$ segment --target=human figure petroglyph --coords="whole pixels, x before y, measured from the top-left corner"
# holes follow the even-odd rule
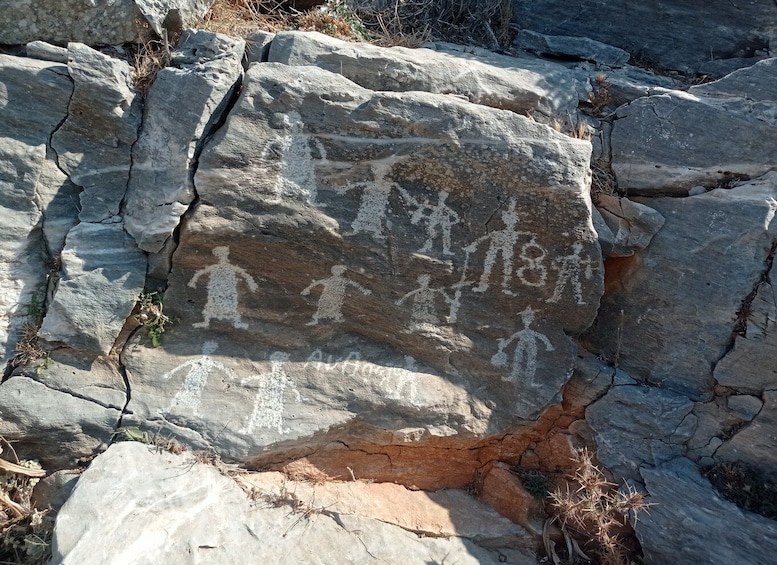
[[[419,402],[417,396],[416,375],[417,369],[415,359],[410,356],[404,356],[404,367],[394,367],[387,369],[385,374],[378,385],[386,392],[386,398],[393,400],[407,400],[411,405],[418,406]]]
[[[545,302],[552,303],[559,302],[568,283],[578,306],[586,304],[583,298],[582,285],[580,280],[581,272],[587,281],[593,277],[593,261],[588,257],[581,257],[583,246],[581,243],[577,242],[572,245],[573,252],[571,254],[557,258],[553,261],[557,264],[557,268],[559,275],[553,295]]]
[[[405,190],[400,188],[400,194],[407,203],[416,208],[411,217],[411,224],[415,225],[425,220],[427,224],[427,239],[423,246],[417,252],[425,253],[433,250],[435,240],[438,236],[438,228],[442,239],[442,254],[447,255],[453,255],[450,249],[451,243],[451,227],[461,221],[459,215],[445,203],[449,195],[448,191],[439,191],[437,204],[433,205],[427,200],[420,201],[414,198]]]
[[[318,302],[317,311],[314,315],[312,321],[306,325],[317,325],[321,319],[337,322],[343,322],[342,309],[347,288],[351,286],[366,296],[371,294],[370,290],[344,277],[343,274],[347,269],[344,265],[336,265],[331,268],[332,276],[327,278],[314,281],[299,294],[305,296],[309,295],[311,290],[319,285],[323,287]]]
[[[208,295],[206,304],[202,312],[204,320],[193,324],[194,328],[205,328],[209,327],[211,319],[220,319],[231,320],[235,328],[244,329],[249,326],[242,322],[238,310],[238,277],[242,277],[251,292],[255,292],[258,287],[253,278],[243,269],[228,262],[229,247],[215,247],[212,252],[218,259],[217,263],[204,268],[196,272],[187,285],[192,288],[196,288],[198,279],[205,274],[209,277],[207,288]]]
[[[361,233],[370,233],[374,239],[385,239],[385,230],[384,226],[392,188],[397,188],[396,183],[386,180],[387,175],[391,172],[392,165],[396,162],[396,158],[394,158],[370,162],[373,180],[350,183],[340,191],[344,192],[356,188],[363,188],[359,208],[355,219],[351,224],[351,231],[343,235],[349,236]]]
[[[413,301],[411,316],[411,323],[409,328],[411,331],[423,328],[424,324],[428,324],[436,326],[440,323],[435,305],[435,301],[438,297],[442,297],[451,306],[453,301],[445,290],[441,288],[430,288],[429,285],[431,278],[429,274],[423,274],[418,276],[417,280],[420,286],[416,289],[406,294],[395,302],[399,306],[412,297]]]
[[[237,378],[236,374],[229,368],[211,358],[218,347],[217,342],[208,340],[202,345],[202,354],[200,358],[190,360],[162,375],[163,379],[168,380],[179,371],[187,367],[190,369],[185,378],[180,388],[172,400],[167,410],[170,413],[174,408],[189,409],[194,416],[199,416],[199,407],[201,403],[202,394],[209,375],[213,369],[218,369],[231,378]]]
[[[271,203],[276,203],[287,197],[305,200],[312,204],[316,204],[317,192],[317,182],[310,144],[312,136],[304,133],[304,125],[299,112],[292,111],[282,117],[288,129],[288,133],[278,141],[265,147],[262,157],[267,160],[274,152],[280,161],[280,167],[272,191]],[[320,141],[312,139],[322,161],[326,160],[326,151]]]
[[[535,316],[535,312],[531,307],[527,307],[520,314],[524,327],[507,339],[498,339],[498,352],[492,357],[491,364],[497,367],[503,367],[507,365],[507,355],[503,350],[513,342],[517,340],[517,345],[512,359],[511,370],[509,377],[502,377],[503,380],[514,382],[521,380],[531,383],[535,375],[538,351],[537,342],[543,343],[547,352],[552,352],[554,348],[547,336],[530,328]]]
[[[513,271],[513,264],[514,248],[520,235],[531,236],[533,233],[515,230],[520,218],[515,211],[516,204],[514,199],[510,199],[506,210],[500,214],[505,227],[500,230],[493,231],[479,238],[463,249],[469,254],[475,252],[480,242],[489,241],[489,247],[485,255],[483,270],[480,280],[479,285],[473,288],[473,292],[485,292],[489,287],[490,276],[497,258],[501,253],[502,265],[502,288],[504,293],[510,295],[514,294],[508,289]]]
[[[291,392],[295,395],[298,402],[302,400],[294,382],[286,374],[284,364],[289,361],[290,355],[283,352],[275,352],[270,355],[271,368],[269,373],[255,374],[242,380],[240,384],[245,385],[252,381],[259,381],[252,412],[246,425],[237,432],[243,434],[251,434],[257,428],[275,429],[279,434],[288,433],[289,430],[283,428],[283,414],[285,407],[284,399],[286,388],[290,387]]]

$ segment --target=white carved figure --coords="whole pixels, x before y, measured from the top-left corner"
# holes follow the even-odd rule
[[[255,380],[259,381],[252,413],[246,425],[237,432],[243,434],[251,434],[257,428],[275,429],[280,434],[286,433],[290,430],[283,428],[284,395],[288,385],[299,402],[301,397],[294,383],[286,374],[284,365],[290,358],[289,354],[282,352],[273,352],[270,357],[271,367],[270,372],[251,376],[240,381],[243,385]]]
[[[554,348],[547,336],[530,328],[535,316],[535,312],[530,306],[520,313],[524,327],[507,339],[498,339],[498,352],[492,357],[491,364],[497,367],[503,367],[507,365],[507,355],[503,350],[513,342],[517,340],[517,345],[512,359],[511,370],[509,377],[501,377],[507,381],[515,382],[522,380],[531,383],[535,375],[538,351],[537,342],[544,344],[546,351],[551,352]]]
[[[323,287],[318,302],[317,312],[314,315],[312,321],[306,325],[317,325],[320,320],[332,320],[335,322],[343,322],[342,308],[347,288],[349,285],[359,291],[366,296],[371,294],[371,291],[352,281],[344,277],[343,274],[347,269],[344,265],[336,265],[331,268],[332,276],[327,278],[314,281],[300,293],[304,296],[309,295],[311,290],[319,285]]]
[[[213,369],[218,369],[231,378],[237,378],[236,374],[229,368],[211,358],[211,354],[215,352],[218,347],[217,342],[208,340],[202,345],[202,357],[190,360],[163,375],[162,379],[169,379],[182,369],[190,368],[180,388],[172,400],[167,410],[170,413],[174,408],[190,410],[194,416],[199,416],[199,407],[201,403],[202,394],[209,375]]]
[[[478,287],[473,288],[473,292],[484,292],[488,289],[490,276],[497,258],[501,253],[502,265],[502,288],[504,293],[509,295],[513,294],[508,288],[513,270],[513,264],[514,248],[520,235],[532,235],[531,233],[516,230],[519,218],[515,210],[516,205],[514,199],[510,199],[507,209],[500,214],[505,227],[500,230],[493,231],[479,238],[463,250],[469,253],[475,252],[480,242],[489,241],[489,247],[486,253],[483,270]]]
[[[766,202],[769,208],[765,219],[764,228],[768,231],[776,213],[777,213],[777,200],[771,197],[766,200]]]
[[[395,183],[386,180],[386,176],[390,173],[392,164],[396,162],[396,157],[372,162],[371,166],[373,181],[364,181],[348,184],[342,191],[346,191],[356,188],[363,188],[359,207],[356,217],[351,225],[351,231],[345,234],[350,236],[360,233],[370,233],[374,239],[385,239],[384,226],[392,188],[397,187]]]
[[[419,402],[417,398],[416,381],[416,375],[417,369],[415,359],[410,356],[404,356],[405,363],[404,367],[392,367],[387,370],[379,385],[386,393],[387,398],[393,400],[407,400],[411,405],[418,406]]]
[[[190,288],[195,288],[200,277],[206,274],[209,278],[207,289],[208,295],[206,304],[202,311],[204,320],[192,325],[196,328],[208,328],[211,319],[218,319],[231,320],[235,328],[245,329],[249,326],[242,322],[238,310],[238,277],[242,277],[251,292],[255,292],[258,287],[253,278],[243,269],[228,262],[229,247],[215,247],[212,252],[218,259],[217,263],[204,268],[196,272],[188,284]]]
[[[310,144],[312,136],[304,133],[304,126],[300,113],[291,110],[284,118],[288,129],[288,134],[280,139],[279,143],[268,145],[265,149],[262,157],[268,160],[270,151],[278,152],[280,162],[280,168],[273,189],[273,196],[270,202],[276,203],[285,198],[293,198],[301,200],[305,200],[314,205],[317,197],[317,182]],[[326,160],[326,152],[320,141],[312,139],[322,160]]]
[[[418,275],[417,280],[420,286],[416,289],[406,294],[395,303],[401,306],[408,298],[413,298],[410,329],[411,331],[422,328],[425,324],[438,325],[440,322],[436,312],[435,301],[437,297],[441,297],[451,306],[453,302],[444,289],[440,288],[430,288],[429,283],[431,279],[430,275],[426,274]]]
[[[572,245],[573,252],[571,254],[561,257],[555,259],[559,275],[553,295],[545,302],[552,303],[558,302],[561,298],[564,290],[568,283],[570,287],[577,304],[582,305],[586,304],[582,297],[581,271],[586,280],[591,279],[593,275],[592,264],[591,258],[585,258],[581,257],[581,252],[583,248],[581,243],[577,242]]]
[[[442,237],[442,254],[447,255],[453,255],[450,249],[451,243],[451,227],[460,222],[460,218],[456,212],[445,204],[449,193],[441,190],[438,195],[438,201],[437,205],[432,205],[426,200],[420,202],[412,197],[407,191],[401,188],[401,194],[407,202],[416,208],[411,217],[411,224],[416,225],[424,219],[427,223],[427,239],[423,246],[418,250],[422,254],[433,250],[435,240],[438,236],[438,227]]]

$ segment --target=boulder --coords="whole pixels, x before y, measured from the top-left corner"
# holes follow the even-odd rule
[[[365,88],[386,91],[420,91],[461,96],[474,103],[524,113],[537,112],[542,115],[563,117],[575,113],[579,100],[585,100],[588,93],[585,74],[571,71],[558,64],[531,58],[518,58],[498,55],[488,50],[442,43],[431,44],[421,50],[401,47],[384,48],[365,43],[350,43],[317,33],[281,32],[271,42],[268,61],[297,66],[313,65],[344,76]]]
[[[590,146],[518,115],[435,94],[372,92],[322,69],[268,63],[249,67],[240,97],[226,122],[203,151],[195,179],[200,200],[182,229],[163,305],[176,322],[158,349],[136,335],[121,358],[134,383],[129,408],[140,421],[164,421],[193,431],[222,450],[223,456],[244,460],[272,454],[271,446],[300,447],[309,454],[314,445],[337,445],[344,436],[379,443],[448,445],[503,432],[520,421],[535,418],[555,399],[574,368],[576,351],[570,338],[591,325],[602,289],[601,255],[592,226],[588,194]]]
[[[738,70],[715,82],[691,87],[685,92],[679,90],[642,98],[618,109],[611,139],[612,149],[612,168],[617,177],[619,188],[631,194],[669,194],[684,195],[696,187],[730,186],[732,182],[761,176],[772,170],[777,159],[777,104],[773,94],[777,88],[777,58],[761,61],[750,67]]]
[[[587,0],[572,3],[564,0],[541,0],[529,2],[513,1],[513,21],[519,28],[532,30],[543,34],[587,37],[626,50],[634,57],[661,67],[693,73],[709,60],[751,58],[762,50],[768,50],[777,38],[777,8],[771,0],[754,0],[744,4],[721,0],[710,0],[702,6],[694,0],[676,0],[667,4],[622,2],[618,0]]]
[[[777,223],[772,222],[777,194],[777,174],[771,174],[730,190],[720,189],[689,198],[656,198],[641,200],[666,218],[666,222],[645,250],[637,252],[633,258],[617,259],[608,266],[605,296],[596,321],[586,336],[586,340],[596,352],[617,363],[635,378],[683,393],[696,400],[709,399],[714,384],[713,368],[731,347],[732,337],[742,304],[760,283],[769,266],[764,263],[771,255],[777,230]]]
[[[632,201],[626,198],[620,198],[601,193],[597,198],[596,207],[611,234],[606,257],[627,257],[632,255],[637,251],[646,248],[654,236],[661,228],[665,221],[664,217],[658,212],[647,205]]]
[[[61,2],[45,0],[8,0],[0,17],[0,44],[22,44],[37,40],[63,45],[69,42],[81,42],[91,45],[114,45],[147,40],[150,36],[149,27],[159,36],[170,21],[177,20],[182,27],[188,27],[197,23],[209,10],[213,0],[116,0],[104,5],[91,2]]]
[[[197,462],[193,457],[159,453],[140,443],[126,442],[113,445],[84,471],[72,494],[58,514],[54,532],[52,564],[77,562],[86,565],[119,559],[138,564],[191,563],[193,559],[216,563],[244,563],[247,555],[261,563],[306,563],[345,564],[453,561],[464,564],[497,564],[510,555],[510,563],[533,565],[537,562],[531,554],[509,549],[486,550],[466,537],[493,536],[488,530],[513,534],[521,530],[460,493],[432,495],[410,492],[400,487],[364,484],[312,486],[276,478],[253,484],[253,500],[232,480],[214,467]],[[449,515],[444,506],[450,501],[473,512],[464,514],[455,511]],[[389,506],[375,504],[381,493]],[[418,535],[423,531],[438,531],[438,536]],[[419,521],[406,522],[411,512]],[[456,532],[461,528],[467,532],[466,536]]]
[[[159,70],[145,100],[142,132],[132,150],[132,173],[127,191],[125,221],[127,231],[134,237],[142,250],[155,253],[160,251],[179,223],[180,217],[188,208],[195,196],[193,177],[202,144],[216,124],[222,120],[242,75],[242,63],[245,41],[210,32],[185,30],[176,49],[172,54],[173,66]],[[180,94],[186,92],[186,104],[181,103]]]
[[[584,37],[547,35],[528,30],[520,30],[513,43],[514,47],[540,54],[588,61],[612,67],[623,67],[628,61],[631,55],[622,49]]]
[[[719,447],[714,455],[715,461],[740,462],[761,472],[765,479],[773,483],[777,483],[777,393],[773,389],[763,392],[763,405],[750,422]]]
[[[651,469],[643,469],[641,473],[652,504],[647,512],[641,513],[636,523],[636,534],[640,540],[646,563],[705,563],[717,565],[727,565],[733,563],[748,563],[766,565],[773,562],[774,553],[777,549],[777,522],[739,509],[732,503],[721,499],[707,480],[701,477],[695,465],[687,459],[678,458]]]
[[[0,225],[0,358],[6,361],[13,357],[19,331],[26,324],[40,323],[46,297],[46,281],[48,256],[42,230],[45,221],[48,228],[64,223],[70,226],[75,216],[72,211],[54,211],[51,200],[62,183],[62,174],[57,168],[55,156],[47,147],[50,136],[67,115],[68,102],[72,93],[72,85],[64,65],[0,54],[0,132],[0,214],[4,218]],[[57,243],[51,240],[52,252],[57,253]]]
[[[692,414],[693,403],[684,396],[665,390],[637,385],[622,385],[613,387],[605,396],[588,406],[585,413],[586,422],[594,430],[597,449],[597,457],[613,474],[618,480],[639,480],[639,468],[645,465],[656,465],[684,454],[685,448],[684,443],[692,437],[696,426],[696,416]]]

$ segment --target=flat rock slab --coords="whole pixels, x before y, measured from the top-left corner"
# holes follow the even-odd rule
[[[738,70],[715,82],[692,87],[687,92],[675,91],[639,99],[618,109],[611,139],[612,151],[612,164],[620,189],[633,193],[656,194],[686,194],[695,187],[715,187],[737,180],[758,177],[773,169],[777,158],[777,106],[774,94],[777,89],[777,59],[767,59],[747,68]]]
[[[586,37],[546,35],[528,30],[521,30],[512,44],[516,47],[541,54],[590,61],[596,63],[613,67],[622,67],[629,61],[630,55],[627,51]]]
[[[412,49],[400,47],[384,48],[365,43],[350,43],[315,32],[281,32],[274,37],[270,46],[268,60],[296,66],[313,65],[342,75],[368,89],[386,91],[420,91],[461,96],[474,103],[524,113],[538,112],[550,116],[565,116],[575,113],[579,100],[585,100],[588,93],[585,74],[575,72],[555,63],[526,58],[507,57],[485,50],[442,43],[430,44],[430,48]]]
[[[684,454],[684,443],[692,436],[696,426],[696,416],[691,413],[694,404],[682,395],[655,388],[636,385],[620,385],[612,388],[605,396],[588,406],[585,413],[586,421],[594,431],[597,449],[597,457],[615,476],[618,480],[639,479],[639,468],[643,465],[655,465]]]
[[[196,24],[207,12],[214,0],[115,0],[104,5],[87,2],[53,2],[46,0],[10,0],[4,3],[3,12],[0,16],[0,44],[22,44],[37,40],[63,44],[70,42],[81,42],[91,45],[114,45],[141,41],[149,37],[149,25],[158,35],[168,15],[173,12],[181,27],[187,27]]]
[[[185,564],[202,561],[221,564],[244,563],[247,555],[257,562],[272,564],[293,563],[307,564],[422,563],[449,561],[464,564],[488,564],[500,562],[497,552],[491,552],[462,537],[419,537],[415,532],[369,517],[369,513],[325,506],[314,496],[293,500],[294,490],[274,497],[262,498],[261,493],[252,501],[236,483],[213,467],[197,463],[192,457],[153,452],[148,446],[125,441],[112,446],[94,461],[82,475],[72,494],[58,514],[54,534],[51,563],[101,564],[119,560],[139,564]],[[508,550],[513,564],[532,565],[537,561],[530,555]]]
[[[777,37],[777,8],[771,0],[754,0],[745,4],[721,0],[710,0],[701,7],[696,0],[676,0],[669,4],[643,3],[625,3],[618,0],[586,0],[579,2],[569,2],[565,0],[540,0],[532,2],[513,1],[513,20],[519,27],[550,35],[582,36],[622,48],[635,56],[666,68],[695,72],[711,59],[739,59],[742,66],[748,65],[741,57],[752,57],[754,51],[766,49]]]
[[[281,441],[303,440],[309,445],[315,434],[357,421],[382,430],[420,429],[419,437],[484,436],[538,415],[558,394],[574,368],[575,350],[568,335],[582,332],[593,320],[602,290],[601,254],[592,225],[588,194],[590,145],[514,114],[428,93],[375,93],[322,69],[267,63],[250,67],[239,99],[226,124],[203,151],[195,182],[201,200],[182,230],[165,299],[166,312],[177,321],[157,350],[136,339],[122,357],[134,383],[130,409],[139,417],[193,429],[225,449],[225,455],[243,459]]]
[[[739,509],[732,503],[721,499],[706,479],[702,478],[692,462],[682,457],[652,469],[644,469],[642,473],[649,496],[648,501],[653,503],[648,512],[641,513],[636,526],[636,532],[641,544],[646,563],[707,563],[717,565],[728,565],[733,563],[772,564],[777,550],[777,522]]]
[[[689,198],[656,198],[643,200],[667,219],[647,248],[631,258],[617,260],[608,272],[607,289],[596,322],[586,337],[597,351],[614,360],[633,377],[674,390],[695,399],[709,398],[714,383],[712,370],[729,348],[742,304],[760,282],[767,268],[766,261],[777,237],[777,223],[773,221],[777,195],[776,176],[772,174],[730,190],[720,189]]]

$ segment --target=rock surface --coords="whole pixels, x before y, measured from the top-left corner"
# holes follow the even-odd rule
[[[651,194],[685,194],[695,187],[712,187],[725,185],[733,181],[758,177],[774,169],[777,161],[777,103],[773,94],[777,88],[777,57],[739,70],[715,82],[690,87],[687,92],[675,91],[639,99],[619,109],[612,135],[612,166],[621,189],[630,193]]]
[[[492,536],[490,528],[510,534],[519,528],[476,504],[463,493],[438,493],[435,498],[396,487],[373,485],[380,491],[390,490],[395,516],[388,507],[363,507],[359,502],[373,487],[362,483],[334,488],[297,485],[275,479],[275,485],[257,491],[253,502],[240,487],[213,467],[197,463],[192,457],[153,453],[147,446],[131,442],[115,444],[83,473],[72,495],[59,512],[54,537],[52,563],[102,564],[116,558],[138,563],[192,563],[192,559],[224,564],[245,562],[246,555],[261,563],[418,563],[450,561],[471,565],[504,562],[530,565],[536,562],[533,557],[514,550],[486,550],[464,536],[449,534],[455,520],[470,521],[462,526],[473,536]],[[447,516],[443,505],[452,500],[475,513]],[[419,522],[394,524],[394,520],[406,521],[412,507]],[[436,528],[440,536],[419,537],[418,532]]]
[[[534,52],[544,55],[549,55],[584,60],[613,67],[623,67],[630,58],[630,54],[622,49],[583,37],[546,35],[528,30],[521,30],[512,44],[517,48]]]
[[[710,60],[736,58],[743,67],[757,60],[753,58],[760,51],[772,48],[777,37],[777,7],[769,0],[754,0],[747,3],[733,3],[726,0],[710,0],[702,7],[694,0],[677,0],[667,4],[643,3],[625,3],[618,0],[589,0],[571,3],[564,0],[541,0],[529,3],[518,1],[513,2],[513,20],[517,26],[545,34],[582,36],[622,48],[636,58],[644,59],[661,67],[696,73],[701,66]]]
[[[652,504],[648,513],[643,513],[637,522],[636,530],[647,562],[656,563],[694,562],[725,565],[732,563],[749,563],[766,565],[772,562],[774,553],[777,549],[777,522],[738,509],[734,504],[720,499],[707,480],[701,477],[695,465],[687,459],[679,458],[652,469],[643,469],[642,474]]]
[[[160,35],[167,17],[179,19],[183,27],[195,25],[209,9],[214,0],[115,0],[104,5],[87,2],[53,2],[46,0],[8,0],[3,7],[3,12],[0,16],[0,44],[22,44],[39,39],[51,43],[65,44],[69,42],[81,42],[91,45],[114,45],[145,40],[149,35],[148,27]]]
[[[591,323],[601,290],[601,257],[591,225],[587,185],[588,146],[514,114],[432,94],[371,92],[327,71],[268,63],[250,67],[239,99],[227,123],[204,149],[195,180],[201,202],[182,231],[164,304],[179,322],[157,351],[135,340],[122,359],[134,381],[131,409],[137,417],[166,420],[218,440],[229,457],[244,459],[282,441],[300,440],[310,448],[311,436],[357,422],[379,430],[419,429],[424,441],[460,435],[479,437],[502,430],[516,418],[534,418],[546,407],[572,372],[576,352],[565,332],[578,334]]]
[[[619,360],[620,365],[634,377],[683,393],[694,399],[709,398],[714,383],[712,370],[730,346],[739,311],[745,299],[761,281],[777,232],[777,224],[772,222],[777,185],[773,174],[729,190],[720,189],[688,198],[655,198],[644,201],[666,218],[666,222],[645,250],[612,266],[607,275],[607,289],[596,322],[588,334],[596,349],[612,360]]]

